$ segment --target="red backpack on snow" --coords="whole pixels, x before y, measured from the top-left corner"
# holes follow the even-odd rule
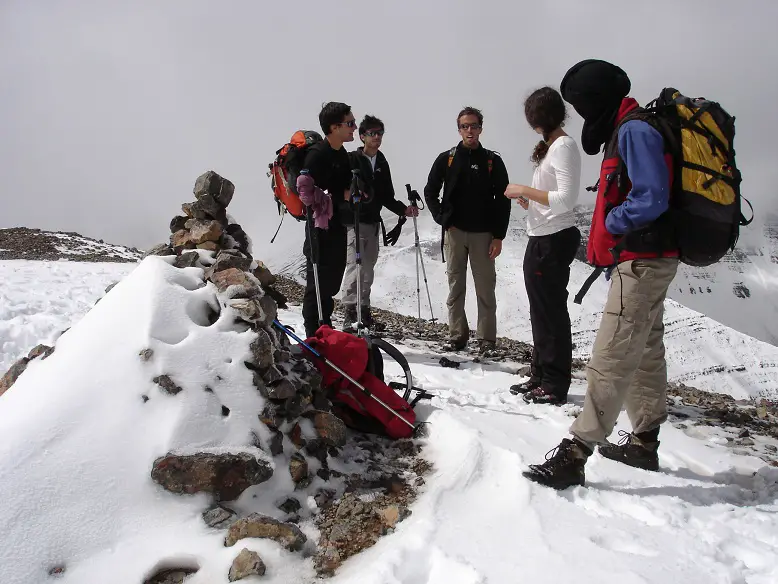
[[[335,412],[349,427],[361,431],[383,434],[395,439],[408,438],[413,434],[413,425],[415,421],[415,414],[410,404],[380,379],[368,371],[369,354],[367,341],[363,338],[333,329],[325,325],[318,329],[315,336],[306,339],[306,343],[362,385],[372,395],[368,395],[320,359],[311,358],[323,377],[323,385],[331,390],[331,398],[335,407]],[[391,411],[387,409],[371,396],[381,400]]]

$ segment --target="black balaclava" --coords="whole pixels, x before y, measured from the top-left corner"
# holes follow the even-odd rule
[[[573,106],[576,111],[585,121],[581,135],[582,148],[589,155],[596,155],[615,129],[616,119],[622,100],[630,92],[631,84],[626,73],[619,67],[601,60],[588,59],[578,63],[568,70],[563,79],[560,87],[562,97]]]

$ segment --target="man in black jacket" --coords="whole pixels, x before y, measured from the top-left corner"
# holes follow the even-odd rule
[[[331,102],[324,105],[319,115],[319,121],[326,138],[308,149],[303,167],[313,179],[316,186],[330,195],[333,203],[333,214],[326,229],[309,226],[306,230],[306,235],[303,251],[306,258],[306,286],[302,310],[306,335],[313,336],[320,325],[315,285],[312,251],[317,254],[318,274],[320,287],[323,323],[331,326],[331,317],[334,307],[333,297],[339,292],[346,264],[346,230],[342,220],[343,208],[348,205],[351,171],[348,154],[343,146],[344,142],[353,141],[356,122],[350,107],[345,103]]]
[[[482,353],[494,349],[496,338],[495,258],[501,253],[502,243],[507,231],[511,207],[510,202],[503,194],[509,182],[507,171],[501,157],[496,153],[485,149],[480,143],[483,121],[483,114],[475,108],[465,107],[457,116],[457,125],[462,141],[454,148],[439,155],[432,167],[424,193],[427,205],[434,219],[443,229],[449,288],[447,303],[449,318],[449,342],[445,348],[449,350],[461,350],[466,346],[469,336],[469,328],[465,312],[466,275],[469,258],[475,286],[478,310],[477,335]],[[441,186],[443,190],[442,201],[440,197]]]
[[[418,208],[409,206],[396,199],[389,166],[384,154],[379,150],[385,129],[382,121],[374,116],[366,115],[359,127],[359,136],[364,145],[350,154],[352,168],[358,169],[365,195],[361,200],[359,221],[361,260],[361,298],[359,302],[362,323],[369,328],[374,328],[376,324],[370,312],[370,293],[379,251],[379,232],[381,220],[381,211],[384,207],[401,217],[418,215]],[[355,236],[355,210],[352,205],[346,204],[342,217],[347,231],[347,259],[342,298],[345,311],[344,330],[351,330],[357,319],[357,286]]]

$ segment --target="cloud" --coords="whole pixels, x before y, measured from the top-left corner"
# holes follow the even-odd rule
[[[744,189],[759,212],[769,208],[778,176],[772,153],[778,122],[771,108],[778,99],[778,77],[771,75],[777,51],[769,48],[778,14],[776,3],[733,3],[714,0],[703,5],[678,2],[629,3],[610,1],[557,0],[553,3],[414,1],[371,3],[349,1],[279,3],[240,1],[219,4],[198,0],[117,2],[89,0],[35,2],[6,0],[0,9],[0,159],[4,168],[0,201],[0,226],[20,225],[74,231],[115,242],[144,247],[167,238],[167,221],[189,199],[196,176],[211,168],[234,181],[237,189],[231,210],[261,248],[265,248],[279,220],[265,171],[276,150],[298,128],[317,128],[317,113],[323,101],[336,100],[350,103],[358,117],[368,112],[380,116],[388,126],[383,146],[402,197],[406,181],[421,190],[434,157],[457,142],[455,115],[465,103],[481,107],[486,115],[483,144],[502,153],[513,181],[528,183],[532,176],[528,156],[537,138],[523,120],[522,101],[532,89],[545,84],[557,85],[567,68],[582,58],[605,58],[622,66],[633,79],[633,95],[644,103],[670,84],[689,94],[713,96],[738,118],[737,153],[745,178]],[[273,252],[299,248],[303,228],[289,219]],[[598,160],[587,156],[583,183],[596,180]],[[578,139],[581,124],[574,113],[567,128]]]

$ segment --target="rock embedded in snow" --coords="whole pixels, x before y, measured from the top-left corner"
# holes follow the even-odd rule
[[[289,465],[289,471],[293,481],[297,484],[308,478],[308,464],[304,456],[298,452],[292,455]]]
[[[199,257],[199,253],[192,251],[190,251],[177,256],[174,262],[174,266],[178,268],[194,267],[198,267]]]
[[[310,417],[312,421],[317,434],[327,446],[332,446],[339,447],[345,445],[347,434],[347,430],[343,421],[331,413],[324,411],[305,412],[305,417]]]
[[[141,259],[151,256],[168,256],[175,255],[175,252],[168,243],[162,243],[154,246],[148,250],[142,255]]]
[[[0,396],[2,396],[16,381],[26,368],[29,362],[29,358],[23,357],[13,364],[5,374],[0,379]]]
[[[190,455],[169,454],[154,461],[150,477],[168,491],[179,494],[192,494],[200,492],[212,493],[218,501],[230,501],[239,497],[241,493],[251,486],[260,484],[271,478],[273,471],[269,463],[248,453],[237,453],[214,454],[202,452]]]
[[[232,564],[228,574],[228,578],[230,582],[239,581],[251,576],[263,576],[266,571],[266,567],[260,556],[255,552],[244,548],[235,559]]]
[[[210,278],[213,273],[219,272],[230,268],[234,268],[241,271],[248,271],[251,265],[252,260],[242,253],[234,250],[222,250],[217,255],[214,263],[206,274]],[[265,285],[260,279],[260,284]]]
[[[258,513],[253,513],[247,517],[239,520],[230,527],[225,542],[225,547],[230,547],[239,541],[246,538],[261,538],[270,539],[277,542],[290,551],[300,551],[307,540],[306,536],[301,532],[298,526],[290,523],[283,523],[271,517]]]
[[[252,354],[252,359],[250,363],[261,371],[271,367],[274,362],[273,356],[274,354],[274,348],[271,336],[264,330],[260,329],[257,333],[256,339],[251,343],[250,347]]]
[[[216,506],[205,511],[202,515],[204,521],[209,527],[221,529],[226,529],[237,520],[237,514],[232,510],[222,506]]]
[[[217,288],[220,293],[230,292],[230,297],[234,298],[237,297],[248,298],[261,295],[262,293],[255,281],[251,278],[249,274],[236,268],[229,268],[212,274],[211,280]]]
[[[165,569],[155,574],[151,577],[145,580],[143,584],[183,584],[189,576],[197,572],[197,569],[187,568],[175,568],[173,569]]]
[[[167,375],[159,375],[161,376],[154,377],[152,381],[158,385],[164,392],[170,395],[175,395],[181,392],[182,388],[178,385]]]

